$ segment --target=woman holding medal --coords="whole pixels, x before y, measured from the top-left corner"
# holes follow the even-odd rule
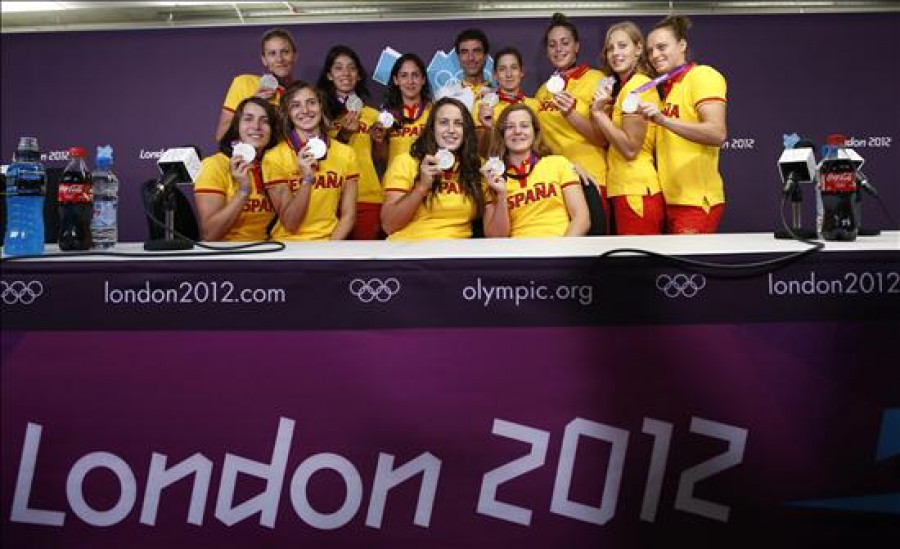
[[[266,180],[266,187],[279,218],[271,234],[274,240],[345,240],[354,226],[356,214],[356,198],[359,173],[355,151],[349,146],[330,138],[328,134],[329,124],[324,115],[324,93],[308,83],[300,81],[288,87],[282,100],[281,109],[286,137],[270,153],[277,168],[272,177]]]
[[[525,75],[521,53],[514,47],[504,47],[495,54],[494,77],[498,84],[498,88],[496,92],[496,103],[488,108],[484,101],[480,102],[478,113],[481,124],[490,130],[493,126],[493,121],[497,119],[506,106],[524,103],[531,108],[534,112],[538,112],[539,104],[533,97],[527,97],[521,89],[521,82]],[[495,133],[491,131],[486,137],[485,152],[491,148],[490,140]]]
[[[378,111],[363,104],[369,94],[366,86],[368,76],[355,50],[343,45],[336,45],[329,50],[317,84],[318,88],[324,91],[326,98],[324,114],[327,119],[333,121],[329,134],[331,138],[347,144],[355,151],[359,168],[359,182],[356,223],[349,237],[354,240],[374,240],[380,237],[380,211],[382,199],[382,188],[373,160],[373,140],[383,139],[384,130],[378,123]]]
[[[626,235],[661,234],[665,215],[665,205],[654,160],[655,130],[637,111],[637,101],[659,106],[659,96],[654,84],[647,75],[650,71],[644,53],[644,40],[640,29],[632,22],[627,21],[614,24],[608,28],[604,43],[604,73],[613,75],[609,85],[601,85],[595,93],[591,111],[591,117],[609,142],[607,182],[608,197],[615,221],[616,234]]]
[[[551,155],[544,144],[539,120],[530,107],[522,102],[505,108],[498,118],[492,132],[492,157],[502,159],[502,164],[492,169],[491,160],[485,165],[485,175],[495,198],[485,206],[484,227],[487,237],[537,237],[586,235],[590,226],[590,216],[587,203],[578,177],[569,160],[562,156]]]
[[[426,67],[420,57],[413,53],[405,53],[398,58],[392,68],[385,96],[383,108],[393,116],[394,122],[387,136],[388,142],[386,160],[387,167],[394,158],[404,153],[408,153],[413,142],[422,134],[431,109],[432,93],[426,75]]]
[[[261,38],[261,62],[266,70],[266,75],[244,74],[234,77],[225,97],[215,134],[216,141],[220,140],[230,125],[237,106],[243,100],[250,97],[258,97],[269,101],[277,107],[285,86],[293,81],[293,70],[298,57],[296,44],[290,32],[282,28],[273,28],[266,31]]]
[[[605,137],[591,122],[590,107],[593,101],[593,95],[603,77],[603,73],[584,64],[577,64],[577,57],[580,47],[577,29],[563,14],[555,13],[545,33],[544,40],[547,56],[555,71],[552,77],[541,86],[535,96],[539,104],[538,114],[546,142],[553,154],[566,156],[593,180],[605,199],[607,166],[605,148],[607,144]],[[607,210],[606,200],[602,200],[603,208]]]
[[[477,137],[473,121],[466,106],[458,100],[447,97],[436,102],[429,115],[423,132],[413,144],[409,153],[401,153],[391,163],[384,177],[385,187],[385,198],[382,210],[382,223],[389,240],[410,240],[452,238],[470,238],[473,233],[472,223],[484,212],[484,190],[477,147]]]
[[[655,71],[667,80],[660,86],[663,106],[650,102],[639,102],[638,112],[657,125],[657,167],[666,204],[666,232],[675,234],[714,233],[721,219],[725,202],[722,177],[718,169],[719,150],[727,135],[726,112],[726,82],[724,77],[712,67],[688,62],[687,30],[691,26],[688,18],[680,16],[669,16],[658,23],[647,37],[647,53]]]
[[[274,106],[264,98],[250,97],[238,103],[229,126],[218,144],[219,152],[203,160],[194,186],[196,205],[203,241],[259,241],[267,239],[266,228],[274,216],[274,210],[264,190],[264,176],[277,171],[271,154],[265,154],[278,144],[281,135],[278,112]]]

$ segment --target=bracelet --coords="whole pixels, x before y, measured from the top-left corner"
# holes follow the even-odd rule
[[[305,184],[310,185],[314,183],[315,181],[315,176],[304,176],[302,179],[302,183]]]

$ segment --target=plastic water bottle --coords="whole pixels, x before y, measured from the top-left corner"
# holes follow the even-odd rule
[[[14,158],[14,162],[7,168],[6,179],[7,225],[4,243],[4,252],[10,256],[43,254],[45,245],[44,219],[43,214],[47,181],[45,167],[41,162],[37,139],[33,137],[21,137]]]
[[[81,250],[89,250],[91,246],[91,221],[93,213],[93,196],[90,175],[84,160],[85,152],[82,147],[73,147],[69,149],[70,160],[62,176],[58,193],[60,225],[59,248],[64,251]]]
[[[92,173],[93,193],[93,213],[91,223],[92,247],[96,249],[108,249],[114,247],[118,240],[117,221],[118,192],[119,184],[117,177],[112,171],[111,167],[113,163],[113,151],[111,146],[97,147],[95,169]]]
[[[822,218],[820,233],[825,240],[834,241],[852,241],[857,238],[858,224],[854,210],[854,201],[858,192],[856,172],[851,159],[844,148],[845,136],[838,134],[833,134],[828,136],[828,148],[819,170],[818,190],[822,201]]]

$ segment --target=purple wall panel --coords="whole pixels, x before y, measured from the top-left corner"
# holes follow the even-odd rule
[[[841,132],[855,139],[851,145],[867,159],[866,171],[888,205],[900,204],[900,156],[895,153],[900,135],[900,79],[885,63],[900,56],[900,46],[894,38],[900,17],[897,13],[867,14],[748,15],[695,16],[692,43],[696,59],[721,69],[729,83],[729,149],[723,150],[721,163],[729,202],[722,228],[726,232],[769,231],[775,223],[780,184],[775,164],[782,147],[782,133],[796,132],[821,145],[829,132]],[[213,131],[227,86],[236,73],[259,72],[258,39],[265,26],[215,28],[18,34],[2,34],[2,138],[0,156],[9,160],[19,135],[37,135],[43,151],[60,151],[77,144],[90,148],[107,143],[114,145],[118,170],[123,180],[121,220],[123,240],[143,240],[146,234],[136,187],[156,174],[155,161],[144,153],[188,143],[197,144],[206,155],[214,151]],[[428,62],[436,49],[450,50],[456,32],[477,24],[487,32],[495,50],[507,44],[521,48],[527,67],[525,90],[531,93],[550,71],[541,48],[545,19],[320,24],[291,26],[302,52],[296,75],[314,81],[328,47],[342,42],[358,50],[369,71],[386,44],[400,51],[418,51]],[[581,35],[583,60],[595,64],[606,26],[622,18],[576,18]],[[895,229],[871,198],[864,205],[866,224]],[[806,220],[811,223],[812,189],[806,188]],[[658,18],[633,18],[643,29],[649,29]],[[384,89],[373,82],[373,104],[379,103]]]

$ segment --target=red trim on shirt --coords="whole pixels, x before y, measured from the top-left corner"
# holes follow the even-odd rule
[[[702,104],[709,101],[726,103],[727,102],[725,98],[719,97],[707,97],[709,98],[704,98],[699,100],[695,103],[695,107],[699,107]]]
[[[665,98],[669,93],[674,84],[682,81],[687,74],[697,65],[693,62],[688,64],[688,66],[685,70],[675,77],[666,81],[660,86],[663,98]]]
[[[512,94],[508,94],[501,89],[497,91],[497,95],[500,100],[513,105],[523,102],[525,97],[524,93],[520,90],[518,90]]]
[[[216,189],[195,189],[194,193],[215,194],[221,195],[223,196],[227,196],[226,193],[220,190]]]
[[[570,79],[578,79],[584,75],[590,68],[587,64],[583,64],[574,67],[560,74],[567,86]]]

